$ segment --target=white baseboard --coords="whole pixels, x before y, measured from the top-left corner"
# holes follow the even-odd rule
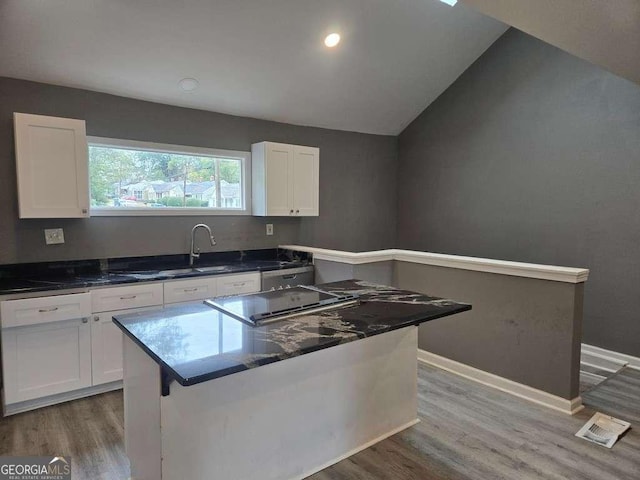
[[[415,425],[421,421],[419,419],[415,419],[388,432],[334,459],[326,463],[319,467],[305,473],[304,475],[295,477],[289,480],[301,480],[306,478],[339,462],[358,453],[383,440],[402,431]]]
[[[468,379],[524,399],[543,406],[568,414],[572,415],[583,409],[582,400],[580,396],[570,400],[540,390],[478,369],[456,361],[422,350],[418,349],[418,360],[458,375]]]
[[[622,368],[626,366],[626,363],[614,362],[597,357],[594,357],[586,353],[582,353],[580,360],[580,369],[582,375],[584,373],[583,366],[592,367],[604,371],[611,373],[615,373]]]
[[[607,362],[614,362],[622,364],[627,367],[636,369],[640,369],[640,357],[635,357],[630,355],[608,350],[598,347],[582,343],[581,348],[581,353],[586,354],[592,357],[599,358]]]
[[[588,377],[592,379],[595,379],[601,382],[607,379],[607,377],[589,372],[585,371],[581,371],[580,374],[582,380],[582,377]]]
[[[124,388],[121,380],[81,389],[36,399],[12,404],[4,405],[4,416],[12,415],[73,400]]]

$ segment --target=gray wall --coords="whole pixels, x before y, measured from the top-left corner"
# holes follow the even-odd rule
[[[398,248],[403,248],[520,261],[590,268],[591,274],[585,290],[584,342],[633,355],[640,355],[640,136],[640,87],[615,76],[518,31],[510,29],[399,136],[399,161]]]
[[[387,248],[395,244],[397,138],[298,126],[170,106],[81,90],[5,78],[0,78],[0,264],[55,260],[181,253],[187,252],[189,230],[195,223],[204,222],[212,226],[218,240],[217,251],[274,247],[280,244],[302,242],[309,245],[348,250]],[[18,220],[17,215],[12,116],[13,111],[20,112],[86,119],[88,135],[248,151],[252,143],[265,140],[320,147],[320,217],[305,219],[243,217],[238,216],[184,217],[96,217],[85,219],[49,220]],[[64,227],[66,244],[59,246],[45,246],[43,228]],[[274,223],[275,234],[272,238],[265,235],[265,223]]]
[[[358,252],[395,247],[396,240],[397,188],[397,137],[379,137],[351,134],[348,141],[344,141],[331,150],[321,147],[320,196],[320,217],[302,219],[299,240],[301,245]]]
[[[419,329],[419,348],[566,399],[573,399],[579,395],[579,374],[583,284],[574,284],[402,262],[395,262],[394,285],[401,288],[473,304],[471,311],[425,323]]]
[[[376,262],[354,265],[324,260],[315,260],[315,283],[331,282],[355,278],[473,304],[471,311],[424,323],[420,326],[418,347],[422,349],[566,399],[573,399],[579,395],[579,373],[583,294],[584,284],[574,284],[395,261]]]
[[[315,260],[315,283],[318,284],[353,279],[357,279],[384,285],[392,285],[393,281],[394,261],[377,262],[365,264],[358,264],[354,265],[324,260]]]

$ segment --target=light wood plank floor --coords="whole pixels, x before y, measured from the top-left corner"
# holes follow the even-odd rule
[[[625,369],[585,394],[586,409],[573,417],[544,408],[431,367],[420,364],[418,381],[420,423],[313,476],[312,480],[368,480],[523,479],[638,480],[640,476],[640,371]],[[6,418],[0,421],[0,455],[71,455],[75,480],[86,479],[114,480],[128,478],[129,469],[123,446],[123,412],[121,391],[101,395]],[[631,421],[634,427],[610,451],[572,436],[596,410]]]

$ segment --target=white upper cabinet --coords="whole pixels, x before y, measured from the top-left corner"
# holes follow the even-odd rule
[[[252,145],[252,194],[253,214],[259,216],[319,216],[319,148],[268,142],[262,142]]]
[[[319,148],[299,146],[293,146],[293,169],[292,178],[293,204],[294,214],[300,216],[319,216]]]
[[[19,209],[19,218],[80,218],[89,216],[88,153],[85,124],[83,120],[70,119],[18,113],[14,113],[15,143]]]

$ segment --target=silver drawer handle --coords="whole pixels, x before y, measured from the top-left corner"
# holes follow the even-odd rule
[[[199,289],[196,287],[194,288],[185,288],[183,291],[186,293],[191,292],[195,292]]]
[[[123,300],[128,300],[137,298],[137,295],[129,295],[127,296],[121,296],[120,299]]]
[[[82,323],[84,324],[88,323],[88,319],[87,317],[83,317],[82,319]]]
[[[101,318],[97,315],[96,314],[93,318],[95,322],[98,322],[100,319]]]
[[[42,313],[47,313],[56,311],[60,308],[58,307],[51,307],[49,308],[39,309],[39,312]]]
[[[246,283],[247,282],[244,282],[240,283],[234,283],[233,286],[236,287],[240,287],[245,285]]]

